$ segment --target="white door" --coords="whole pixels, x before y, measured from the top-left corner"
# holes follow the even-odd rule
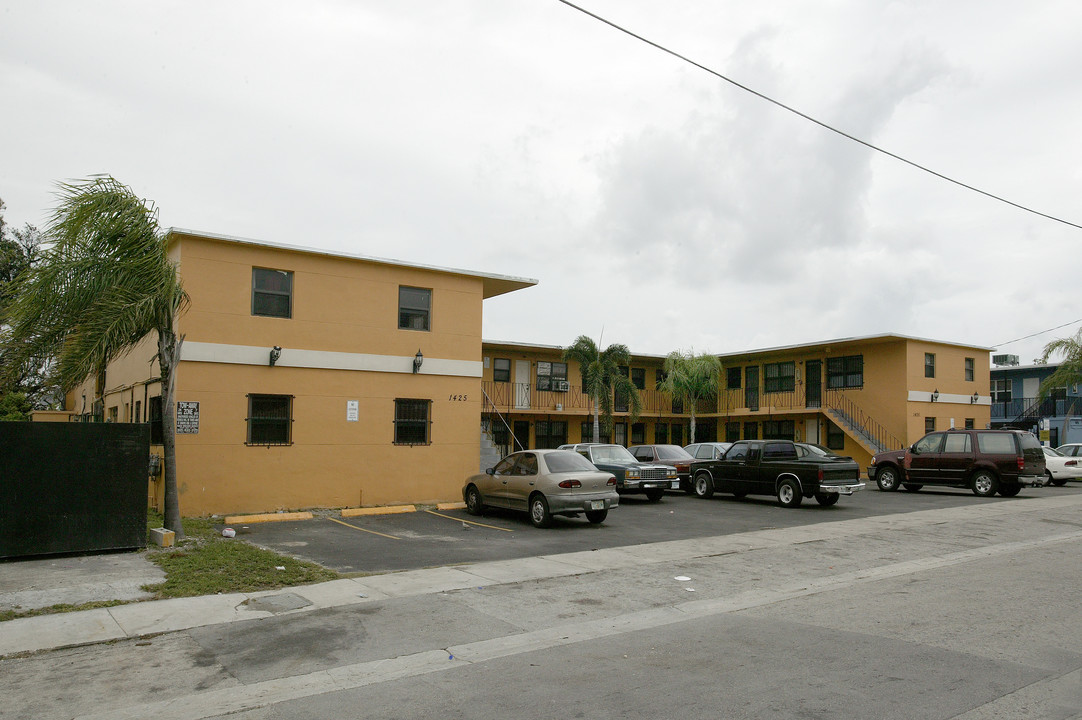
[[[1040,382],[1039,378],[1023,378],[1023,391],[1022,398],[1028,403],[1036,399],[1038,394]]]
[[[818,419],[807,419],[805,422],[805,442],[816,444],[820,443],[819,432],[819,423]]]
[[[531,378],[530,376],[531,364],[529,360],[516,360],[515,365],[515,377],[514,381],[515,395],[515,408],[522,410],[531,408]]]

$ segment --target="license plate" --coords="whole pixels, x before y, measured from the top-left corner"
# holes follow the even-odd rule
[[[589,501],[590,509],[593,510],[604,510],[604,500],[593,500]]]

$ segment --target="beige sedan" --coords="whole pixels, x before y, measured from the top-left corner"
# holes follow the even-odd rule
[[[609,509],[619,506],[615,475],[600,470],[579,454],[571,451],[542,449],[512,453],[484,473],[469,477],[463,488],[463,497],[469,514],[480,515],[488,507],[527,511],[535,527],[548,527],[555,515],[575,517],[583,513],[592,524],[604,522]]]

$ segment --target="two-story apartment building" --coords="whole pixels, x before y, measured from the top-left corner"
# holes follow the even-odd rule
[[[1052,388],[1044,399],[1039,398],[1040,386],[1059,368],[1058,364],[1018,365],[1016,356],[1003,356],[1005,364],[992,367],[990,373],[991,419],[992,427],[1024,429],[1035,433],[1047,444],[1053,447],[1068,443],[1082,443],[1082,387],[1075,385]]]
[[[696,412],[696,441],[732,441],[751,438],[784,438],[823,444],[865,464],[876,451],[903,447],[932,430],[953,427],[988,427],[990,416],[988,348],[887,334],[719,355],[723,368],[718,397],[699,403]],[[484,425],[494,444],[504,450],[521,447],[554,447],[561,443],[587,441],[592,437],[592,400],[582,393],[580,369],[562,361],[560,347],[488,341],[484,342]],[[634,355],[626,372],[643,397],[643,414],[633,422],[625,406],[616,401],[613,429],[601,439],[628,445],[651,443],[687,444],[691,411],[656,389],[662,377],[662,356]]]
[[[192,304],[177,322],[183,341],[176,377],[178,486],[181,511],[186,515],[444,501],[458,496],[462,478],[476,471],[479,443],[482,301],[536,284],[535,280],[399,262],[175,229],[168,231],[169,248]],[[161,391],[153,337],[68,395],[67,410],[113,422],[154,421],[161,413]],[[151,485],[153,500],[160,501],[161,481]]]

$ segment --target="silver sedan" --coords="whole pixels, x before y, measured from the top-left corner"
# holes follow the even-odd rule
[[[583,513],[592,524],[603,523],[609,510],[618,506],[619,501],[614,474],[600,470],[579,454],[571,451],[542,449],[512,453],[484,473],[472,476],[465,483],[462,493],[468,513],[479,516],[487,506],[527,511],[535,527],[548,527],[555,515],[575,517]]]

